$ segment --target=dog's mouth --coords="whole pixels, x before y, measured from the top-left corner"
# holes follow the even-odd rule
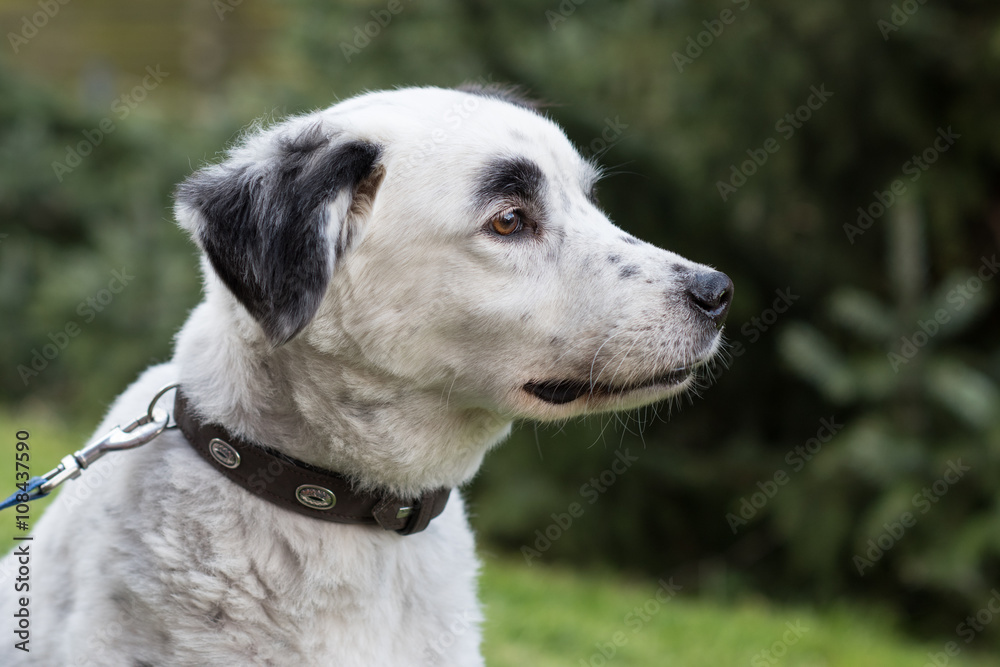
[[[543,401],[552,404],[559,405],[569,403],[585,396],[600,398],[614,397],[637,391],[657,388],[664,389],[681,385],[693,374],[694,370],[691,366],[673,370],[640,382],[618,386],[605,383],[593,383],[589,381],[565,379],[538,381],[531,381],[524,384],[522,389]]]

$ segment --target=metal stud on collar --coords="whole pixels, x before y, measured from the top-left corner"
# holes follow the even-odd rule
[[[304,484],[297,488],[295,494],[297,500],[303,505],[310,508],[320,510],[330,509],[336,505],[336,496],[332,491],[320,486],[308,484]]]
[[[217,438],[213,438],[209,444],[209,451],[212,457],[221,465],[230,469],[235,469],[240,465],[241,459],[238,451],[226,442]]]

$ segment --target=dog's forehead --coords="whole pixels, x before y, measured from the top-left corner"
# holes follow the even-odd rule
[[[347,100],[327,110],[334,123],[351,128],[353,133],[383,145],[387,156],[399,159],[405,164],[462,166],[471,175],[475,166],[496,163],[498,158],[523,159],[535,163],[549,180],[562,181],[564,186],[596,180],[597,170],[579,154],[559,126],[541,114],[495,95],[436,88],[410,88],[371,93]]]

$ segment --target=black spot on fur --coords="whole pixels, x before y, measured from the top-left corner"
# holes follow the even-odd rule
[[[611,253],[607,257],[608,262],[612,264],[618,264],[621,260],[621,255]]]
[[[620,238],[625,242],[632,245],[637,245],[642,242],[638,239],[630,235],[626,235]]]
[[[221,624],[225,621],[226,616],[225,612],[221,606],[216,606],[211,612],[208,616],[208,620],[210,625],[217,626]]]
[[[273,345],[281,345],[296,335],[313,318],[329,282],[331,271],[331,249],[337,257],[345,250],[339,239],[350,239],[345,229],[328,239],[328,205],[345,189],[355,190],[366,176],[370,175],[381,152],[378,146],[362,142],[335,143],[317,129],[280,144],[278,156],[262,163],[235,166],[225,163],[198,171],[177,188],[176,200],[199,211],[205,220],[198,232],[199,239],[215,271],[238,300],[261,325]]]
[[[619,278],[624,279],[630,278],[638,274],[640,270],[638,266],[633,264],[622,266],[619,272]]]
[[[589,188],[587,189],[586,196],[589,202],[597,208],[600,204],[598,196],[598,190],[596,182],[591,184]]]

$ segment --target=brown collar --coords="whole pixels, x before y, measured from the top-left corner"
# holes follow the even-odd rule
[[[187,440],[209,464],[251,493],[283,508],[309,517],[339,523],[377,525],[405,536],[421,531],[444,510],[451,490],[446,488],[427,492],[417,498],[404,499],[385,492],[367,493],[354,490],[350,481],[343,475],[316,467],[280,453],[268,447],[254,444],[233,435],[221,426],[201,422],[195,416],[180,388],[176,392],[174,419]]]

